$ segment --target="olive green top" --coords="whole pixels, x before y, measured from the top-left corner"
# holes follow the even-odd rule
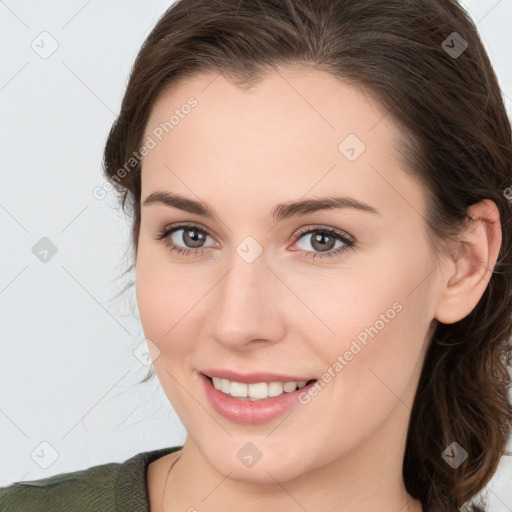
[[[122,463],[110,463],[94,466],[83,470],[59,474],[39,480],[15,482],[6,487],[0,487],[0,512],[144,512],[150,512],[146,478],[148,465],[157,459],[182,448],[182,445],[139,453]]]

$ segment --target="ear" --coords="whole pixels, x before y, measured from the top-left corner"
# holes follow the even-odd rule
[[[447,324],[454,323],[466,317],[475,307],[482,296],[490,279],[497,260],[502,239],[499,211],[495,203],[487,198],[468,208],[468,214],[472,219],[464,230],[460,233],[455,247],[451,252],[443,274],[445,282],[441,284],[442,288],[435,313],[435,318],[440,322]]]

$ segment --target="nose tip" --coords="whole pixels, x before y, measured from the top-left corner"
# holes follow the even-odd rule
[[[211,310],[212,335],[218,342],[234,348],[241,348],[249,344],[254,347],[264,345],[280,338],[284,332],[278,315],[279,311],[279,295],[276,291],[277,281],[274,275],[270,272],[263,259],[259,257],[249,263],[243,258],[237,256],[232,266],[215,289],[213,301],[214,305]],[[247,242],[250,252],[251,242]]]

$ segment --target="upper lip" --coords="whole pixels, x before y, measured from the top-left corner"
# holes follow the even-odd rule
[[[250,384],[250,383],[273,382],[293,382],[308,381],[314,379],[311,377],[297,376],[265,372],[258,372],[242,374],[228,369],[204,369],[200,372],[209,377],[214,377],[223,378],[231,381]]]

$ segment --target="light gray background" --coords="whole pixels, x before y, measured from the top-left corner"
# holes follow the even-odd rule
[[[127,265],[129,222],[119,209],[112,191],[103,201],[93,197],[92,189],[103,184],[101,161],[105,139],[118,111],[130,68],[141,44],[171,1],[84,0],[46,1],[0,0],[0,103],[1,107],[0,196],[0,219],[2,234],[0,293],[2,335],[0,339],[0,485],[22,480],[33,480],[109,462],[121,462],[139,452],[184,443],[185,431],[156,380],[148,384],[136,384],[148,370],[143,332],[137,317],[134,289],[121,298],[115,296],[125,282],[117,278]],[[467,0],[463,3],[474,17],[499,77],[509,112],[512,116],[512,0]],[[512,512],[512,457],[503,457],[500,468],[487,489],[492,512]],[[56,246],[57,253],[43,264],[31,249],[45,236]]]

